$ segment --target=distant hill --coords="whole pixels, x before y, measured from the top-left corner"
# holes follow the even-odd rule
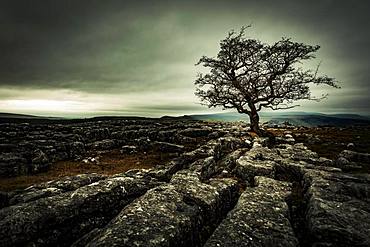
[[[145,117],[139,116],[98,116],[86,118],[71,118],[53,117],[49,117],[30,115],[24,114],[4,113],[0,113],[0,123],[27,123],[46,124],[50,123],[51,124],[57,123],[66,124],[71,123],[92,122],[96,121],[119,120],[174,120],[178,121],[179,120],[184,121],[191,120],[195,120],[188,116],[173,117],[175,116],[164,116],[160,118]]]
[[[29,119],[36,119],[45,118],[47,117],[43,117],[31,115],[22,114],[8,113],[1,113],[0,111],[0,118],[12,118]]]
[[[314,127],[317,126],[335,126],[342,127],[340,126],[363,125],[370,125],[370,117],[363,116],[355,114],[330,114],[316,113],[294,112],[260,112],[260,120],[262,123],[279,124],[285,123],[287,122],[293,125],[298,126]],[[190,117],[196,120],[213,121],[249,121],[249,117],[245,114],[233,113],[218,113],[216,114],[190,115]]]
[[[279,124],[288,123],[292,125],[299,126],[313,127],[318,126],[333,126],[340,127],[347,126],[370,125],[370,117],[363,116],[355,114],[327,114],[317,113],[295,112],[260,112],[260,122],[274,125]],[[22,114],[4,113],[0,113],[0,122],[10,122],[19,123],[23,122],[42,123],[61,123],[84,122],[93,121],[116,120],[143,120],[158,119],[158,118],[127,116],[98,116],[89,118],[71,119],[66,118],[46,117]],[[159,119],[163,120],[179,120],[183,121],[192,120],[215,121],[226,121],[230,122],[237,121],[244,121],[249,122],[249,118],[246,114],[242,114],[230,112],[224,113],[209,114],[193,115],[186,115],[178,117],[170,116],[164,116]]]

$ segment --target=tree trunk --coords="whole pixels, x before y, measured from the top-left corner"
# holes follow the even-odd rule
[[[251,130],[257,134],[261,134],[261,129],[259,127],[259,116],[257,111],[253,104],[252,106],[250,106],[251,111],[249,115],[250,121],[250,126]]]
[[[257,113],[253,114],[252,114],[249,116],[250,120],[250,127],[252,131],[258,134],[262,131],[260,130],[259,125],[259,117]]]

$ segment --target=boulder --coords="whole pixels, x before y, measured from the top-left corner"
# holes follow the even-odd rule
[[[98,181],[106,178],[106,176],[94,173],[90,174],[81,174],[74,176],[68,176],[60,179],[34,185],[27,188],[23,190],[11,193],[9,197],[9,205],[15,205],[20,203],[24,203],[36,200],[42,198],[48,197],[63,193],[69,191],[75,190],[81,187]]]
[[[139,151],[145,151],[143,152],[150,150],[152,147],[152,141],[147,137],[142,137],[140,138],[134,139],[133,144],[137,147]]]
[[[23,175],[28,173],[28,167],[27,160],[19,154],[15,153],[1,153],[0,156],[0,177],[7,177]]]
[[[132,154],[137,152],[138,150],[137,146],[129,145],[124,145],[123,147],[122,145],[120,152],[126,154]]]
[[[47,156],[44,152],[39,149],[37,149],[33,151],[31,159],[30,169],[30,173],[36,173],[47,170],[50,164],[49,160]]]
[[[245,147],[246,144],[239,138],[229,136],[225,137],[221,137],[215,140],[210,141],[209,143],[214,146],[213,149],[213,155],[216,161],[220,160],[221,159],[226,156],[229,152],[233,151],[239,148]]]
[[[83,133],[83,138],[85,141],[86,142],[92,142],[100,140],[102,140],[110,138],[110,130],[107,128],[97,128],[95,129],[91,129],[84,132]]]
[[[359,163],[370,164],[370,153],[361,153],[349,150],[343,150],[339,155],[339,157],[342,157],[348,160],[349,161]]]
[[[184,146],[180,145],[178,145],[166,142],[155,142],[152,144],[154,148],[161,152],[168,153],[180,153],[184,152],[185,149]]]
[[[116,147],[116,144],[114,140],[106,139],[107,140],[96,141],[89,145],[91,149],[96,150],[108,150],[112,149]]]
[[[201,183],[195,174],[178,174],[173,177],[170,184],[164,185],[150,190],[143,196],[126,207],[104,228],[95,232],[93,237],[87,238],[87,243],[79,242],[79,246],[129,246],[133,245],[140,246],[200,246],[205,240],[215,222],[220,219],[221,213],[224,209],[223,206],[227,204],[233,194],[236,189],[236,182],[231,180],[216,181],[211,185]]]
[[[97,227],[102,227],[106,224],[126,205],[149,189],[160,184],[154,179],[147,178],[143,179],[134,179],[131,177],[117,177],[108,179],[101,180],[79,188],[76,190],[49,197],[43,198],[25,203],[4,208],[0,210],[0,246],[15,246],[26,245],[31,246],[46,245],[50,246],[56,244],[66,246],[70,244],[90,231]]]
[[[276,177],[275,176],[275,167],[277,164],[276,162],[269,160],[251,160],[249,157],[245,156],[241,156],[236,162],[235,168],[234,168],[232,172],[233,174],[249,183],[249,185],[253,186],[255,176],[264,176],[272,178]]]
[[[212,133],[212,128],[189,128],[179,131],[179,134],[184,136],[191,137],[202,137],[207,136]]]
[[[310,170],[305,173],[304,178],[304,183],[307,191],[305,195],[307,202],[307,213],[306,217],[309,231],[313,245],[314,246],[370,246],[370,214],[369,210],[370,204],[370,180],[369,176],[350,175],[349,174],[325,172],[325,171]]]
[[[72,158],[77,158],[79,157],[86,152],[84,143],[76,141],[69,144],[69,157]]]
[[[290,184],[263,177],[256,177],[255,183],[257,187],[247,188],[242,194],[233,210],[228,213],[227,216],[215,230],[204,246],[208,247],[215,246],[228,246],[232,247],[247,246],[269,246],[273,247],[278,246],[290,246],[294,247],[299,245],[289,220],[289,209],[285,200],[290,192]]]

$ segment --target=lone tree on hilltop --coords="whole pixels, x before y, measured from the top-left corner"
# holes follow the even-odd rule
[[[317,76],[319,65],[315,71],[307,70],[297,66],[304,60],[315,58],[314,53],[321,47],[294,42],[287,38],[283,38],[272,45],[267,44],[255,39],[249,39],[245,38],[245,28],[244,26],[238,34],[234,31],[229,32],[228,36],[220,42],[220,49],[216,58],[203,56],[196,65],[202,64],[204,67],[209,68],[209,72],[205,74],[199,73],[194,84],[197,86],[195,94],[200,97],[201,101],[209,107],[235,108],[239,113],[243,113],[249,115],[252,131],[261,134],[259,126],[259,117],[258,112],[263,108],[270,108],[274,110],[293,108],[298,105],[291,105],[294,101],[305,99],[318,101],[326,96],[319,98],[311,96],[309,84],[324,84],[338,88],[335,79],[325,76]]]

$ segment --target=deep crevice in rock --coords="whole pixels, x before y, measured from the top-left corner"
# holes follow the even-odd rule
[[[245,188],[245,184],[240,184],[239,180],[238,182],[238,186],[239,190],[236,196],[227,209],[222,212],[222,214],[217,217],[214,222],[208,222],[210,223],[204,225],[201,230],[202,234],[200,240],[199,246],[204,246],[207,241],[212,235],[216,229],[227,216],[229,212],[233,210],[237,204],[242,192],[241,193],[241,188]],[[234,195],[230,195],[231,198]]]
[[[300,182],[294,181],[292,183],[292,191],[290,195],[286,199],[289,209],[289,220],[293,229],[295,235],[299,242],[299,247],[307,247],[312,246],[312,237],[310,236],[306,220],[307,203],[306,203],[304,195],[304,189]]]

